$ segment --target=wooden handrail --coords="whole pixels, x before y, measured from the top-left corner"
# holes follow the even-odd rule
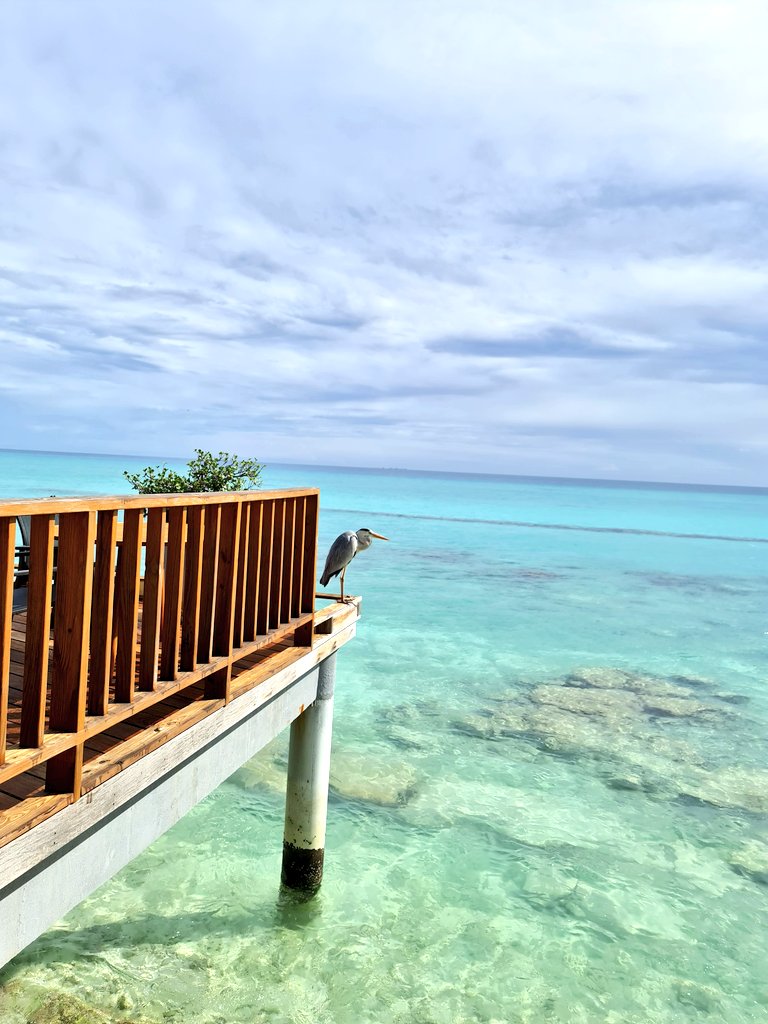
[[[284,490],[185,494],[0,500],[0,780],[8,780],[45,761],[47,791],[80,797],[85,740],[141,712],[171,694],[200,682],[208,699],[229,701],[233,668],[242,659],[279,638],[291,638],[296,646],[312,646],[319,492],[315,487]],[[25,612],[13,612],[15,516],[32,516]]]
[[[84,497],[16,498],[0,499],[0,517],[36,514],[57,514],[66,512],[135,509],[200,505],[220,505],[256,499],[263,500],[309,496],[319,497],[319,488],[286,488],[271,490],[224,492],[201,492],[143,495],[119,495]]]

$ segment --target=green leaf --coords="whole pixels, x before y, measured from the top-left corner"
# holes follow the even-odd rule
[[[144,494],[184,493],[248,490],[260,487],[263,465],[254,459],[243,459],[225,452],[216,454],[195,448],[195,457],[187,463],[187,474],[182,474],[165,466],[148,466],[138,473],[124,471],[124,475],[136,492]]]

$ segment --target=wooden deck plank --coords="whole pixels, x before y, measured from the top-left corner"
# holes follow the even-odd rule
[[[311,616],[305,615],[242,646],[227,657],[221,657],[198,667],[192,672],[179,672],[175,680],[159,682],[152,693],[135,693],[133,701],[110,703],[107,716],[86,716],[82,732],[83,738],[87,741],[89,737],[109,728],[110,724],[120,722],[135,715],[144,708],[163,700],[168,696],[232,665],[236,674],[238,662],[254,652],[269,647],[289,632],[305,627],[311,620]],[[66,733],[46,733],[42,746],[32,747],[11,747],[11,740],[16,734],[9,714],[9,741],[5,764],[0,766],[0,784],[5,779],[45,761],[72,746],[72,736]]]
[[[83,770],[82,792],[86,793],[192,726],[213,714],[225,705],[222,698],[205,698],[202,681],[198,680],[183,690],[167,696],[153,707],[147,707],[127,721],[113,722],[86,743],[86,758]],[[43,768],[38,765],[23,776],[0,785],[0,848],[71,803],[70,794],[41,795]],[[253,650],[238,659],[233,668],[232,695],[233,699],[262,685],[306,656],[307,649],[293,645],[293,636],[276,637],[270,647]],[[328,621],[332,621],[341,645],[353,635],[350,631],[358,614],[357,604],[330,606],[322,611]]]
[[[50,817],[58,811],[72,803],[72,796],[68,794],[51,794],[43,796],[36,796],[17,801],[10,806],[0,812],[0,848],[21,835],[29,831],[36,825]]]
[[[83,776],[83,792],[85,793],[107,780],[204,718],[224,706],[224,698],[213,698],[195,701],[170,714],[151,730],[143,729],[114,747],[100,757],[96,758],[85,766]]]

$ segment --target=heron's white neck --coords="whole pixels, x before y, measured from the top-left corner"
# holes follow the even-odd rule
[[[371,546],[373,538],[367,530],[358,530],[355,535],[358,541],[358,550],[364,550]]]

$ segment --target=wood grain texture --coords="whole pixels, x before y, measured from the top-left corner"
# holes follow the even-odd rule
[[[59,542],[49,725],[52,732],[81,733],[85,722],[87,683],[89,630],[93,582],[96,513],[92,511],[62,514],[59,529]],[[53,793],[72,793],[76,799],[80,792],[82,765],[82,744],[49,761],[46,776],[46,790]]]
[[[312,611],[314,607],[315,582],[317,577],[317,560],[319,505],[317,495],[306,498],[306,516],[304,554],[302,604],[301,609],[302,613]]]
[[[289,687],[320,661],[352,639],[356,627],[353,623],[326,638],[312,651],[291,648],[255,665],[241,674],[236,683],[237,695],[225,709],[219,706],[194,727],[164,744],[144,762],[143,758],[110,784],[95,787],[89,800],[82,800],[65,809],[66,797],[59,798],[62,812],[58,819],[44,823],[41,814],[35,822],[20,824],[26,817],[27,810],[16,811],[14,818],[16,842],[5,845],[4,818],[0,810],[0,875],[11,882],[47,859],[54,844],[61,848],[109,818],[121,807],[132,801],[160,778],[172,773],[196,751],[208,745],[239,722],[271,705],[275,697]],[[115,747],[113,760],[119,764],[120,749]],[[170,731],[176,731],[169,719]]]
[[[186,508],[172,507],[167,509],[168,527],[168,541],[166,549],[165,581],[161,637],[160,680],[174,680],[178,674],[179,666],[180,628],[184,559],[184,539]]]
[[[280,622],[288,622],[291,617],[291,612],[293,577],[295,518],[296,511],[294,499],[286,499],[284,504],[283,548],[280,617]]]
[[[30,569],[26,626],[20,737],[20,746],[25,747],[38,747],[42,744],[44,732],[50,648],[51,594],[52,590],[54,538],[54,515],[33,515],[31,522],[30,547]]]
[[[231,652],[233,639],[235,606],[235,588],[237,577],[237,562],[238,556],[241,513],[241,505],[224,505],[221,510],[216,597],[216,604],[214,620],[213,651],[214,656],[225,656]]]
[[[186,545],[182,611],[182,627],[180,661],[180,670],[185,671],[193,670],[197,662],[201,609],[201,593],[204,539],[204,508],[200,506],[191,506],[187,512],[187,541]]]
[[[200,618],[197,661],[202,664],[212,660],[213,631],[218,565],[218,553],[221,506],[206,506],[204,520],[204,536],[201,587],[201,614]]]
[[[141,639],[139,663],[138,689],[143,692],[153,691],[157,682],[159,667],[160,627],[162,614],[162,602],[165,554],[165,510],[161,508],[153,508],[148,511],[146,526],[145,565],[141,626]]]
[[[135,683],[138,618],[138,593],[141,570],[141,547],[143,531],[143,517],[140,509],[127,509],[123,523],[123,542],[120,552],[120,570],[117,575],[116,609],[118,646],[115,667],[115,700],[132,700]]]
[[[359,612],[356,604],[329,605],[319,614],[319,618],[327,617],[333,624],[332,635],[323,636],[311,651],[295,647],[288,639],[288,644],[273,641],[267,650],[240,658],[234,668],[231,707],[238,720],[253,713],[255,708],[268,706],[275,695],[353,637]],[[111,759],[101,761],[93,773],[103,781],[127,767],[121,760],[124,753],[128,763],[136,759],[143,741],[137,738],[127,745],[104,742],[99,749],[111,752]],[[33,863],[29,845],[23,845],[5,855],[0,853],[0,874],[16,877],[16,869],[25,870]],[[225,715],[220,702],[206,701],[209,710],[205,717],[211,720],[211,733],[206,735],[204,742],[232,725],[230,718],[222,718],[223,725],[217,725],[219,714]],[[97,824],[90,814],[91,803],[80,801],[81,812],[73,820],[74,836]],[[108,722],[95,729],[95,723],[86,721],[86,731],[105,733],[107,728],[113,736],[137,737],[136,729],[128,726],[116,728]],[[131,799],[138,790],[122,784],[112,791],[109,807],[113,809]],[[163,769],[152,766],[141,772],[137,784],[140,789],[153,784],[161,770],[173,770],[175,761]],[[172,711],[167,730],[162,725],[156,737],[168,739],[182,730],[176,728],[176,710]],[[28,837],[34,847],[39,844],[40,855],[45,857],[50,850],[51,839],[42,832],[40,841],[33,836]],[[155,745],[155,725],[146,728],[146,752]],[[153,703],[163,696],[154,692],[137,698],[137,709],[145,700]],[[63,833],[57,826],[56,843],[65,842],[70,834],[65,824]],[[6,841],[3,812],[0,808],[0,848]],[[92,780],[84,777],[83,791],[91,790]],[[31,823],[29,829],[21,828],[15,832],[14,839],[33,828]],[[197,720],[201,708],[190,713],[190,718]],[[176,702],[170,705],[173,710],[185,706]],[[14,817],[15,823],[24,816],[22,812]],[[152,723],[165,721],[153,715]],[[286,629],[285,636],[289,637],[290,630]],[[187,756],[185,746],[182,759]]]
[[[116,565],[117,512],[113,510],[102,510],[98,515],[96,537],[96,555],[94,571],[92,608],[91,613],[90,664],[88,714],[101,715],[106,713],[112,669],[113,612]]]
[[[278,628],[280,621],[282,601],[283,565],[283,539],[285,515],[285,502],[281,499],[275,502],[274,510],[272,544],[272,558],[270,588],[269,628]]]
[[[256,627],[256,635],[265,635],[269,629],[270,615],[270,601],[273,545],[272,541],[275,505],[273,501],[262,504],[262,527],[259,566],[259,580]]]
[[[0,516],[37,515],[51,515],[74,511],[116,509],[114,510],[185,507],[196,505],[219,505],[242,502],[248,500],[268,501],[301,495],[316,495],[320,492],[316,488],[288,488],[276,490],[260,491],[181,493],[162,495],[120,495],[85,498],[81,496],[31,499],[0,499]]]
[[[243,637],[244,642],[253,640],[257,634],[257,607],[259,595],[260,563],[262,520],[264,506],[262,502],[254,502],[250,503],[248,546],[248,568],[246,576]]]
[[[290,617],[296,617],[301,614],[302,590],[304,555],[304,546],[306,519],[306,502],[303,497],[295,499],[295,517],[292,574]]]
[[[140,574],[144,523],[142,509],[128,509],[125,514],[123,525],[123,538],[116,582],[116,620],[117,648],[115,666],[115,700],[119,702],[132,700],[135,686]]]
[[[0,766],[5,759],[8,711],[11,649],[11,635],[14,571],[15,541],[16,524],[15,517],[0,517]]]
[[[241,505],[239,538],[235,594],[234,624],[232,644],[234,648],[240,647],[243,641],[245,626],[245,595],[249,569],[249,534],[252,503],[245,503]]]
[[[32,551],[26,612],[12,616],[15,526],[14,503],[0,502],[0,699],[0,727],[9,736],[0,769],[0,810],[47,792],[76,800],[81,792],[85,743],[93,743],[88,756],[107,755],[115,746],[115,736],[131,737],[160,719],[148,716],[165,701],[227,703],[246,690],[253,668],[263,680],[280,671],[280,657],[294,658],[297,648],[323,645],[338,625],[335,616],[318,619],[326,633],[314,643],[314,611],[318,494],[315,488],[284,491],[234,494],[151,496],[24,502],[23,514],[32,514]],[[133,742],[130,758],[162,741],[149,734]],[[95,774],[102,780],[123,767],[116,761]],[[141,595],[139,587],[146,531],[146,566]],[[22,724],[33,744],[21,747]],[[55,603],[53,644],[51,648],[51,606]],[[117,509],[124,509],[124,523],[117,522]],[[343,615],[358,614],[344,605]],[[57,531],[54,511],[62,521]]]
[[[315,601],[315,581],[317,577],[317,559],[319,504],[319,496],[316,494],[305,496],[305,518],[303,552],[301,605],[301,613],[314,613]],[[308,626],[304,626],[296,631],[296,644],[303,646],[312,646],[314,635],[314,619]]]
[[[29,832],[37,825],[72,803],[72,796],[67,794],[31,797],[17,803],[8,809],[0,812],[0,848]]]

